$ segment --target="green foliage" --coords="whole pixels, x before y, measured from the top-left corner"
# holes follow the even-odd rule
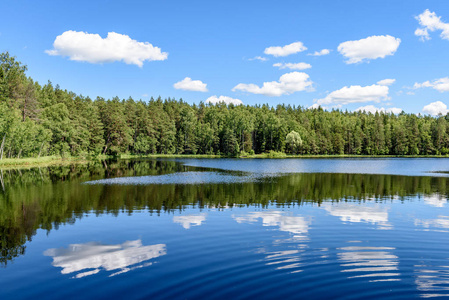
[[[286,157],[286,154],[283,152],[279,152],[271,150],[266,154],[267,157],[272,158],[279,158]]]
[[[302,145],[302,140],[299,134],[295,131],[291,131],[286,137],[286,144],[293,154],[296,154],[299,149]]]
[[[270,153],[290,153],[294,155],[449,155],[449,115],[435,117],[401,113],[397,115],[383,112],[371,113],[334,110],[330,111],[282,105],[271,107],[267,105],[237,106],[220,103],[216,105],[191,105],[181,100],[156,98],[146,102],[132,99],[122,100],[116,97],[109,100],[98,97],[95,101],[53,85],[50,81],[42,86],[25,76],[26,67],[8,54],[3,52],[0,56],[0,158],[37,157],[50,155],[67,156],[86,156],[133,154],[140,155],[161,154],[165,155],[180,154],[192,155],[197,154],[235,156],[243,154],[254,155]]]

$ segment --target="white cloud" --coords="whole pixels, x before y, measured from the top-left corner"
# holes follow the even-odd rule
[[[437,102],[433,102],[423,107],[423,112],[432,115],[438,115],[441,113],[442,115],[446,115],[449,111],[447,108],[447,105],[440,101],[435,101]]]
[[[248,60],[252,61],[252,60],[267,61],[268,59],[269,58],[258,56],[256,56],[256,57],[248,59]]]
[[[368,106],[363,106],[356,109],[354,110],[357,111],[364,111],[373,113],[373,114],[377,112],[384,112],[389,113],[398,114],[402,112],[402,109],[400,108],[394,108],[396,107],[384,109],[386,108],[382,108],[384,107],[378,108],[372,105],[366,105]]]
[[[308,69],[312,67],[310,64],[302,62],[298,63],[277,63],[273,64],[274,67],[278,67],[280,69],[286,69],[286,68],[294,70],[303,70]]]
[[[302,42],[294,42],[294,43],[284,46],[275,46],[269,47],[265,49],[264,53],[268,55],[272,55],[276,57],[280,57],[286,56],[300,52],[307,50],[307,47],[304,46]]]
[[[347,104],[352,103],[375,102],[380,102],[384,100],[388,100],[390,98],[388,96],[389,90],[388,86],[380,85],[372,84],[374,85],[364,87],[357,85],[348,87],[346,86],[338,90],[334,91],[329,94],[324,98],[314,100],[317,104],[321,105],[326,104]]]
[[[99,34],[90,34],[86,32],[80,32],[69,30],[56,37],[53,45],[54,49],[44,51],[50,55],[68,56],[70,60],[79,61],[85,61],[91,63],[107,63],[117,61],[122,61],[128,64],[133,64],[142,67],[144,61],[166,60],[168,56],[168,52],[161,52],[161,49],[147,42],[139,42],[130,38],[129,36],[113,32],[109,32],[106,38],[103,39]]]
[[[437,30],[441,30],[440,38],[444,39],[449,40],[449,23],[442,22],[440,17],[437,16],[435,12],[430,12],[427,8],[424,12],[416,17],[419,23],[422,27],[416,29],[415,34],[417,36],[419,36],[422,41],[430,40],[429,31],[432,32]]]
[[[393,55],[399,47],[401,40],[389,35],[383,36],[371,36],[364,39],[342,42],[338,47],[338,51],[344,56],[349,59],[345,63],[350,64],[357,63],[370,60],[372,59],[383,58],[388,55]]]
[[[433,81],[432,82],[428,81],[421,83],[415,83],[413,87],[415,89],[427,87],[429,87],[439,91],[440,92],[445,92],[449,91],[449,77],[445,77],[443,78],[437,79]]]
[[[236,91],[238,90],[255,94],[259,94],[267,96],[276,96],[287,95],[291,94],[295,92],[307,90],[313,90],[312,86],[313,82],[309,79],[309,75],[305,73],[301,72],[293,72],[284,74],[280,77],[279,81],[264,82],[262,87],[260,87],[255,84],[245,84],[241,83],[234,87],[231,91]]]
[[[240,105],[244,103],[239,99],[235,99],[230,97],[224,96],[220,96],[218,97],[214,95],[214,96],[209,97],[206,101],[206,104],[213,104],[224,103],[227,105],[231,104],[236,105]]]
[[[310,53],[307,55],[312,56],[321,56],[330,54],[330,51],[332,50],[327,49],[323,49],[319,51],[315,51],[314,53]]]
[[[189,91],[193,91],[206,92],[208,91],[207,86],[208,85],[199,80],[192,80],[191,78],[187,77],[183,79],[183,80],[176,83],[172,86],[176,89],[179,89]]]
[[[394,82],[395,84],[396,79],[383,79],[385,80],[381,80],[377,82],[378,85],[387,86],[389,86],[393,84]]]

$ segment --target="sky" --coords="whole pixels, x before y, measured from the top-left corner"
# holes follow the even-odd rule
[[[267,104],[274,106],[280,104],[331,109],[400,112],[430,114],[447,113],[449,102],[449,3],[445,1],[280,1],[106,1],[65,1],[1,0],[2,21],[0,27],[0,52],[8,51],[28,67],[27,75],[44,85],[49,79],[54,85],[94,99],[98,96],[108,99],[117,96],[122,99],[149,100],[151,96],[155,97],[182,99],[188,103],[221,102],[250,105]]]

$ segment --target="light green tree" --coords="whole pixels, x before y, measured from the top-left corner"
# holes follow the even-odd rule
[[[302,145],[302,140],[299,134],[295,131],[291,131],[291,132],[287,134],[286,138],[286,142],[287,146],[291,151],[295,155]]]

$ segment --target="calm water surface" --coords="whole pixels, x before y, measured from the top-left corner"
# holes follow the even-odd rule
[[[0,175],[0,299],[103,299],[110,298],[193,299],[204,298],[227,299],[241,298],[370,299],[380,298],[399,299],[449,297],[449,211],[447,201],[449,187],[449,159],[283,159],[277,160],[177,159],[173,160],[155,160],[111,161],[87,165],[2,171]]]

